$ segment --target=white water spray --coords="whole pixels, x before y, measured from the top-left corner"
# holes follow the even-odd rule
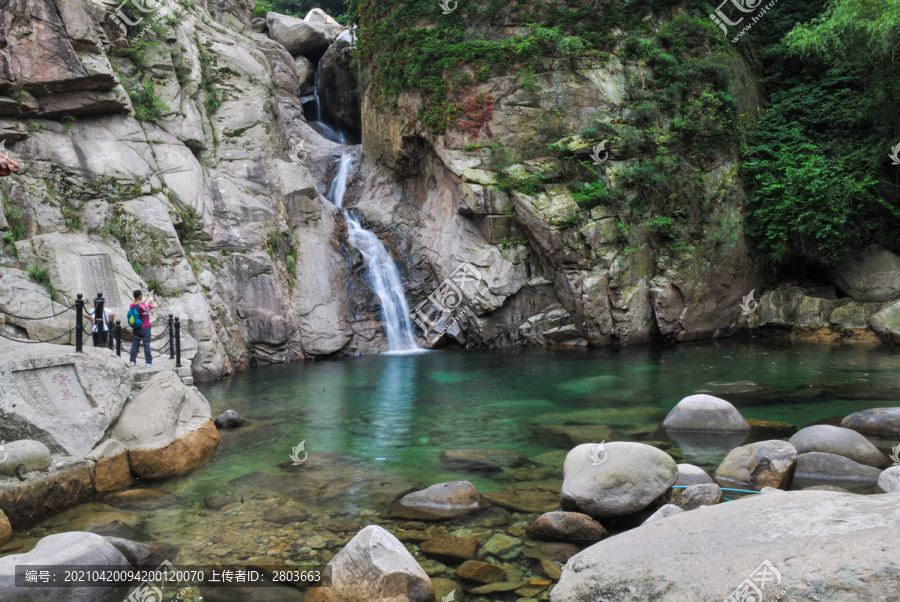
[[[381,310],[390,352],[407,352],[421,349],[416,344],[408,304],[406,300],[399,272],[386,247],[375,234],[361,227],[360,222],[346,211],[341,211],[348,226],[348,236],[350,244],[361,252],[371,285],[381,303]],[[351,169],[352,155],[344,152],[341,157],[339,168],[330,188],[328,199],[341,209]]]

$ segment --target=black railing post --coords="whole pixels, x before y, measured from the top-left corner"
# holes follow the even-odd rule
[[[80,292],[77,296],[76,305],[76,324],[75,328],[76,340],[76,352],[83,352],[83,327],[82,323],[83,317],[83,309],[84,305],[83,296]]]
[[[116,346],[116,352],[117,356],[121,357],[121,352],[122,348],[121,343],[121,321],[116,319],[116,328],[115,332]]]
[[[180,337],[180,321],[179,317],[174,318],[175,339],[176,361],[176,367],[181,367],[181,360]]]
[[[175,340],[174,325],[173,314],[169,314],[168,320],[169,340],[169,351],[170,359],[175,359],[175,349],[174,338]]]
[[[95,301],[94,317],[93,328],[96,328],[97,334],[97,346],[105,346],[105,326],[104,301],[102,292],[98,292]]]

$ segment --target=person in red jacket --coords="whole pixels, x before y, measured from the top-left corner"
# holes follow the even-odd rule
[[[0,152],[0,177],[5,176],[9,176],[13,171],[17,170],[20,166],[20,164],[10,158],[6,155]]]
[[[143,343],[146,366],[152,365],[152,360],[150,344],[151,336],[151,326],[150,311],[156,308],[156,305],[152,298],[144,302],[141,290],[134,290],[133,295],[135,302],[130,305],[129,309],[133,308],[137,308],[141,323],[140,327],[133,327],[133,333],[132,344],[130,354],[130,366],[135,366],[139,345]]]

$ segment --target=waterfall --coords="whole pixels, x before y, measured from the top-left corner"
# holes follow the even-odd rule
[[[416,343],[408,305],[399,272],[386,247],[375,234],[361,227],[359,221],[343,209],[342,205],[351,169],[352,155],[344,152],[341,157],[339,168],[330,188],[328,197],[331,202],[341,209],[345,220],[348,225],[348,237],[350,244],[362,253],[365,268],[372,287],[381,304],[381,312],[390,352],[406,352],[420,349]]]

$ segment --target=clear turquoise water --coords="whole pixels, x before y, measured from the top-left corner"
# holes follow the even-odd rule
[[[729,342],[671,347],[582,352],[524,351],[436,351],[417,355],[395,356],[384,355],[259,367],[201,388],[216,414],[229,408],[264,426],[222,432],[222,444],[214,461],[173,487],[179,494],[194,497],[214,494],[224,481],[253,470],[265,470],[289,458],[290,450],[304,440],[307,452],[345,452],[373,465],[430,484],[458,478],[469,479],[484,491],[506,486],[489,478],[446,470],[437,457],[441,450],[457,448],[503,448],[524,451],[529,457],[572,446],[541,431],[541,426],[583,421],[577,413],[587,410],[609,410],[616,430],[629,431],[655,426],[682,397],[710,388],[710,383],[755,382],[762,390],[754,394],[716,394],[733,402],[747,418],[783,421],[801,428],[814,422],[873,407],[896,405],[900,390],[900,355],[889,347],[854,349]],[[731,447],[725,447],[705,459],[685,457],[712,470]],[[625,420],[613,410],[631,409]]]
[[[680,462],[692,462],[712,472],[728,451],[744,441],[721,440],[703,444],[670,438],[656,429],[669,410],[684,396],[707,391],[733,402],[746,418],[787,422],[799,428],[867,408],[897,405],[900,389],[900,354],[890,347],[836,348],[730,341],[665,347],[592,351],[436,351],[415,355],[378,355],[253,368],[222,381],[200,385],[215,415],[232,408],[249,420],[248,426],[221,432],[221,445],[212,461],[190,475],[169,481],[136,483],[135,488],[154,488],[177,494],[162,507],[121,509],[98,503],[84,505],[19,533],[25,551],[47,534],[105,524],[98,532],[179,546],[170,558],[178,566],[227,562],[237,567],[261,558],[324,564],[365,524],[382,524],[394,533],[401,523],[378,517],[393,500],[406,491],[458,478],[472,481],[482,492],[499,489],[553,490],[561,481],[561,458],[574,444],[558,431],[568,425],[602,424],[614,429],[614,437],[644,441],[663,447]],[[440,462],[440,451],[461,448],[498,448],[521,451],[531,459],[555,451],[554,460],[524,475],[510,471],[489,475],[451,470]],[[266,512],[286,504],[309,511],[308,518],[279,525],[266,519]],[[238,600],[248,593],[194,590],[182,600]],[[534,561],[523,556],[511,560],[528,577],[545,577]],[[539,513],[508,513],[509,524],[522,531]],[[303,441],[310,458],[302,467],[291,467],[290,452]],[[205,507],[204,499],[224,496],[236,501],[220,510]],[[287,591],[270,588],[252,600],[282,600]],[[327,525],[337,519],[351,522],[354,528],[333,534]],[[471,524],[466,517],[447,526],[453,533],[466,533]],[[494,598],[505,602],[519,597],[511,593]],[[506,532],[506,523],[489,531]]]

